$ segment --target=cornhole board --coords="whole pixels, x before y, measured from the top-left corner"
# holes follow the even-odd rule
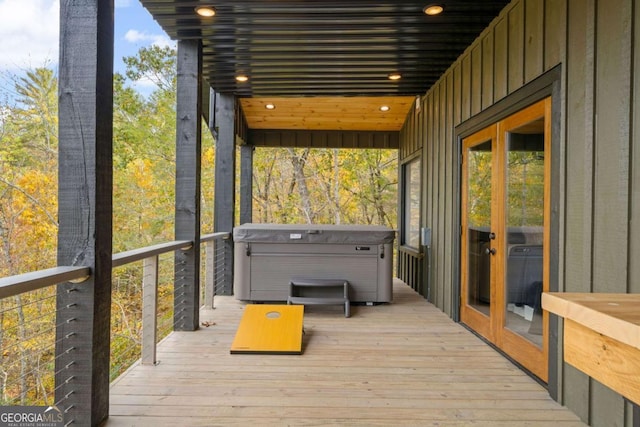
[[[246,306],[230,350],[230,354],[279,354],[298,355],[302,353],[302,340],[304,305],[251,304]]]

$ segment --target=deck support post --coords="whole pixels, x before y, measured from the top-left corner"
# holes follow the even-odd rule
[[[240,172],[240,224],[248,223],[252,223],[252,192],[253,170],[253,156],[255,147],[251,145],[242,145],[240,148],[240,157],[241,161]]]
[[[232,232],[234,227],[235,209],[235,167],[236,163],[235,142],[235,96],[216,93],[215,108],[215,119],[216,127],[215,131],[216,139],[215,171],[214,232]],[[231,239],[222,241],[224,247],[224,265],[215,267],[219,270],[216,274],[220,295],[232,295],[233,271],[233,244]]]
[[[55,382],[55,405],[63,411],[65,424],[96,426],[109,416],[109,392],[112,253],[112,174],[114,9],[113,2],[97,0],[74,1],[62,0],[60,6],[59,114],[58,240],[57,259],[58,266],[89,266],[92,274],[83,284],[63,283],[57,287],[57,300]]]
[[[183,331],[197,330],[199,323],[200,293],[200,237],[201,189],[201,140],[202,106],[201,98],[202,66],[202,45],[200,40],[184,40],[178,42],[177,62],[176,145],[175,221],[175,239],[180,240],[188,240],[195,243],[191,246],[175,252],[174,313],[174,330]]]

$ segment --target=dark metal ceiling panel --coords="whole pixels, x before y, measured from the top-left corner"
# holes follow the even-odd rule
[[[440,16],[426,16],[422,8],[434,1],[396,0],[367,1],[283,0],[186,1],[170,0],[140,0],[169,36],[175,40],[201,38],[203,42],[203,69],[207,80],[216,91],[235,94],[241,97],[276,96],[391,96],[423,94],[489,24],[509,2],[509,0],[452,0],[436,2],[445,8]],[[195,6],[210,5],[216,8],[216,17],[202,18],[195,13]],[[234,79],[239,73],[249,76],[248,82],[239,83]],[[399,81],[389,81],[388,74],[397,72],[403,76]]]

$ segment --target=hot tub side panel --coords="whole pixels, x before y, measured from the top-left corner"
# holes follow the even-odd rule
[[[331,243],[309,243],[297,240],[292,242],[282,243],[274,238],[274,242],[260,242],[240,241],[235,243],[234,292],[237,299],[251,301],[285,301],[288,295],[290,279],[294,277],[341,279],[349,281],[351,302],[392,302],[392,276],[393,246],[390,242],[377,244]]]

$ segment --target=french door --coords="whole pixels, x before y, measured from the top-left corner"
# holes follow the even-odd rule
[[[548,289],[550,178],[550,125],[551,99],[547,98],[463,139],[462,153],[461,320],[546,383],[548,375],[548,319],[540,304],[541,293]]]

